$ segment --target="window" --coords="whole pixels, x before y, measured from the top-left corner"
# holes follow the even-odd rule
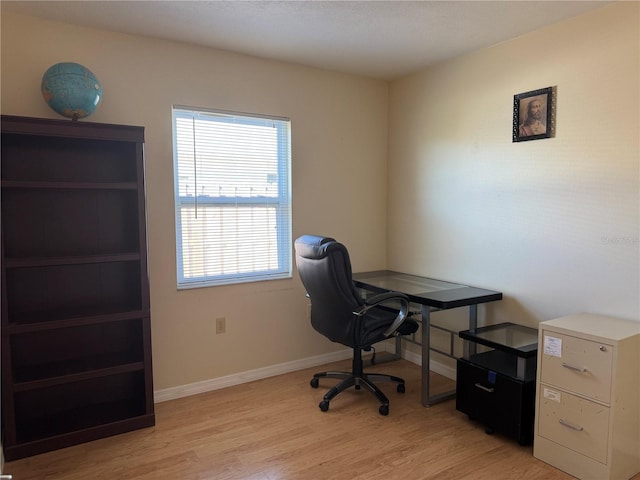
[[[175,107],[173,111],[173,128],[178,289],[291,277],[291,250],[290,120],[281,118],[270,118],[225,112],[201,111]]]

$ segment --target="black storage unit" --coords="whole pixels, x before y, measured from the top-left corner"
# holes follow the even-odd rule
[[[457,362],[456,408],[470,418],[485,425],[487,433],[498,432],[515,439],[522,445],[530,444],[533,438],[537,342],[537,330],[512,323],[501,324],[458,332],[464,342],[464,355]]]

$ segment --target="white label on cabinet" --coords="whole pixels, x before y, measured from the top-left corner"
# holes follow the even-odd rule
[[[557,357],[561,357],[562,345],[562,338],[553,337],[545,335],[544,338],[544,354]]]
[[[543,394],[544,398],[560,403],[561,401],[561,393],[547,388],[543,388]]]

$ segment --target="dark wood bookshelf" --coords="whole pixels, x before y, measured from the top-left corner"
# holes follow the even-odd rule
[[[1,116],[1,215],[2,295],[1,318],[2,364],[2,437],[5,459],[9,461],[155,424],[154,416],[143,163],[144,128],[138,127],[22,117]]]

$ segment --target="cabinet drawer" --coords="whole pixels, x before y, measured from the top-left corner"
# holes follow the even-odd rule
[[[531,442],[533,432],[535,383],[521,381],[487,369],[463,359],[458,359],[457,365],[456,408],[470,417],[497,431],[516,439],[523,445]]]
[[[561,391],[545,384],[540,384],[540,390],[538,412],[538,435],[604,464],[607,464],[607,451],[608,429],[610,409],[604,406]]]
[[[541,338],[541,382],[549,385],[562,386],[563,389],[610,404],[611,376],[614,350],[613,346],[565,335],[551,331],[543,330]]]

